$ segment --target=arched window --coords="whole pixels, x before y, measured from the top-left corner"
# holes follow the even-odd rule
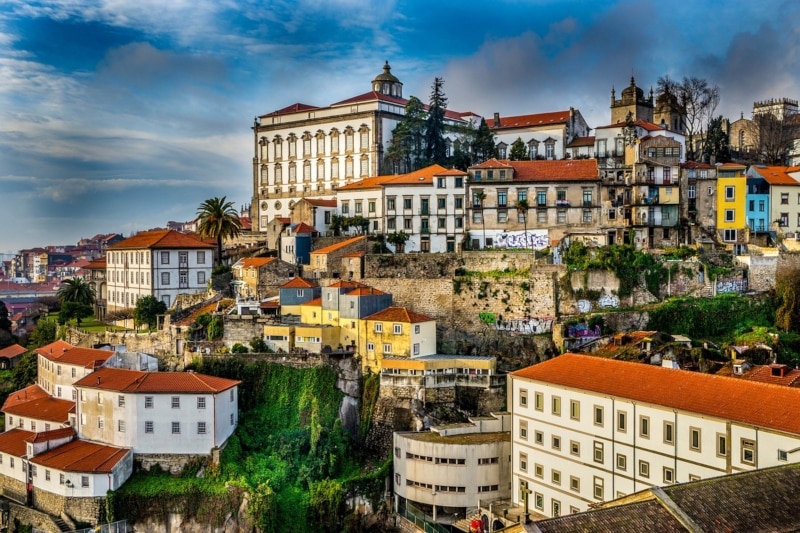
[[[303,157],[306,158],[311,156],[311,135],[309,132],[305,132],[302,138],[303,146]]]
[[[345,142],[346,144],[345,149],[346,153],[352,153],[354,149],[354,130],[349,126],[345,131]]]
[[[333,129],[330,134],[331,140],[331,154],[336,155],[340,152],[339,138],[340,134],[337,129]]]
[[[360,176],[363,177],[367,177],[369,174],[369,160],[367,155],[363,155],[361,156],[360,165]]]
[[[303,181],[306,182],[310,182],[311,180],[311,165],[310,161],[306,160],[303,164]]]
[[[538,141],[534,140],[532,140],[528,142],[528,146],[529,156],[531,160],[533,160],[537,159],[538,155]]]
[[[497,145],[499,157],[501,159],[506,159],[507,157],[507,144],[503,142],[501,142]]]
[[[288,157],[291,159],[296,158],[297,154],[297,138],[294,134],[290,134],[287,139],[288,145]]]
[[[321,182],[325,180],[325,165],[323,160],[318,160],[317,165],[317,174],[316,178],[318,182]]]
[[[317,147],[316,145],[317,153],[317,157],[321,157],[325,155],[325,134],[322,130],[318,130],[316,134],[316,139]]]
[[[275,167],[275,184],[282,184],[283,182],[282,164],[277,164]]]
[[[369,150],[369,129],[366,125],[362,125],[359,131],[360,135],[360,151],[364,152]]]
[[[273,141],[275,160],[281,160],[283,156],[282,152],[283,142],[282,138],[280,136],[276,136]]]
[[[289,183],[291,184],[296,183],[297,178],[296,169],[296,164],[293,162],[289,164]]]
[[[353,158],[349,156],[348,156],[345,161],[345,178],[350,180],[353,176],[353,165],[354,167]]]

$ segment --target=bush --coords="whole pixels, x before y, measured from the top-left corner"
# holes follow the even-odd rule
[[[249,352],[248,348],[242,344],[237,342],[231,348],[231,353],[238,354],[244,354]]]

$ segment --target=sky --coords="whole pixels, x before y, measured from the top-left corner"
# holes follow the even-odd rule
[[[405,92],[427,102],[434,77],[442,77],[449,108],[490,117],[495,112],[508,116],[577,108],[592,127],[608,124],[611,87],[621,91],[633,77],[646,92],[662,76],[704,78],[720,88],[719,114],[734,119],[750,115],[754,100],[800,96],[800,2],[773,0],[613,0],[609,1],[489,0],[378,0],[76,0],[42,1],[1,0],[0,5],[0,261],[23,247],[77,243],[79,238],[114,232],[125,234],[195,218],[197,206],[208,197],[225,196],[241,207],[252,196],[252,126],[254,118],[297,102],[322,106],[365,92],[388,59]]]

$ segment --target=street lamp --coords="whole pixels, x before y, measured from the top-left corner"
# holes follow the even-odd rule
[[[437,520],[436,510],[435,497],[437,494],[435,490],[430,494],[432,495],[433,509],[433,521],[436,522]]]

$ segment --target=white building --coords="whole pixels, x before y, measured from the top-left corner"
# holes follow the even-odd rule
[[[507,412],[470,420],[470,424],[457,424],[432,428],[428,432],[394,432],[394,484],[395,508],[406,502],[430,512],[434,521],[453,521],[465,517],[466,510],[477,508],[480,500],[500,499],[509,497],[511,438],[510,430],[511,422]]]
[[[550,516],[587,510],[593,504],[621,497],[651,487],[719,476],[798,461],[800,446],[800,423],[795,406],[800,405],[800,389],[575,354],[566,354],[510,374],[508,405],[513,414],[512,449],[512,498],[524,507],[526,492],[530,510]]]
[[[77,429],[81,438],[132,449],[135,455],[207,455],[224,444],[234,431],[238,418],[238,381],[190,372],[146,372],[108,368],[102,368],[75,383],[79,398],[76,404]]]
[[[495,135],[498,147],[499,159],[509,159],[513,143],[519,139],[524,143],[526,151],[526,160],[545,159],[550,160],[563,159],[568,152],[567,147],[576,137],[587,137],[591,130],[578,110],[571,108],[566,110],[505,117],[501,117],[499,113],[495,113],[493,119],[487,119],[487,124]]]
[[[107,252],[106,275],[108,290],[107,309],[111,311],[135,307],[138,299],[145,296],[153,296],[170,307],[179,294],[192,294],[205,292],[210,279],[213,262],[214,246],[202,241],[197,237],[172,230],[155,230],[140,233],[109,247]]]
[[[37,354],[37,384],[46,392],[56,398],[68,400],[74,402],[76,398],[73,383],[91,373],[97,368],[104,365],[115,355],[115,351],[76,347],[60,340],[35,350]]]
[[[5,418],[5,428],[9,429],[14,428],[28,430],[32,432],[48,431],[66,426],[71,425],[71,420],[74,416],[74,402],[69,400],[54,398],[38,385],[32,385],[18,391],[11,393],[3,404],[2,411]]]

